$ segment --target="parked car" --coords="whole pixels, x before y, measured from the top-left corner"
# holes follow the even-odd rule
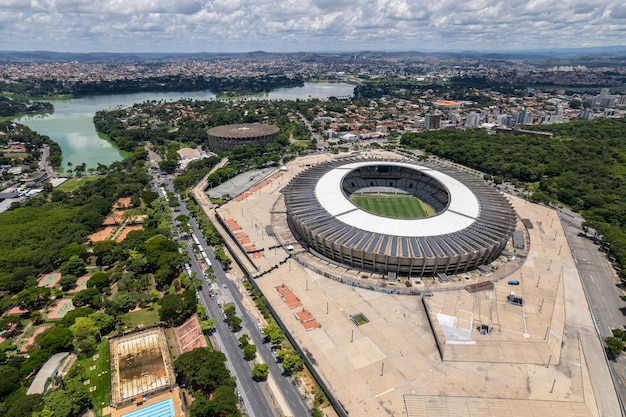
[[[519,285],[519,281],[514,279],[512,279],[508,281],[508,285]]]

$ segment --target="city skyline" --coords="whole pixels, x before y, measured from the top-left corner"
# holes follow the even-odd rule
[[[129,2],[106,0],[97,2],[82,0],[35,0],[26,3],[21,0],[5,0],[0,5],[0,49],[21,51],[46,50],[65,52],[243,52],[261,50],[272,52],[386,50],[457,51],[464,50],[485,51],[530,50],[612,46],[624,44],[623,34],[626,29],[626,5],[614,0],[593,1],[569,0],[549,4],[545,1],[509,2],[502,0],[482,0],[461,3],[453,0],[444,0],[439,2],[380,0],[366,0],[355,5],[347,0],[258,1],[232,0],[180,0],[176,1],[140,0]]]

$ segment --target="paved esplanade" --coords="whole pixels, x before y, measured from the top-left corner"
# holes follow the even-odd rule
[[[279,267],[255,279],[300,346],[304,348],[333,394],[352,415],[440,416],[621,416],[600,342],[594,328],[575,264],[556,213],[552,210],[509,196],[519,216],[530,220],[536,226],[528,231],[530,249],[522,267],[511,273],[510,278],[520,280],[520,286],[507,286],[507,279],[495,282],[493,289],[472,294],[464,290],[437,292],[427,299],[428,313],[424,310],[419,297],[392,295],[345,285],[321,276],[291,260],[284,262],[291,252],[273,248],[277,242],[264,229],[281,210],[275,211],[283,186],[296,174],[319,162],[331,160],[329,155],[316,155],[292,161],[283,176],[240,201],[233,201],[218,209],[221,216],[235,220],[264,256],[253,261],[261,272],[281,263]],[[289,287],[307,310],[322,327],[307,331],[274,288],[284,284]],[[440,284],[431,280],[413,281],[413,286],[425,290],[443,289],[489,279],[476,272],[452,277],[452,284]],[[462,344],[445,343],[441,323],[451,323],[470,337]],[[525,301],[523,306],[507,304],[506,297],[512,290]],[[440,357],[427,318],[432,320],[436,335],[443,346],[443,361]],[[350,316],[362,312],[370,321],[357,327]],[[481,323],[490,325],[491,333],[482,336],[477,329]],[[519,220],[516,229],[524,228]]]

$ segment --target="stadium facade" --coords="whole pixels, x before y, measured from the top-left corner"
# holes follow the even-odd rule
[[[287,219],[294,236],[309,250],[318,256],[352,268],[383,273],[395,273],[413,276],[431,276],[439,273],[452,274],[465,272],[494,261],[505,248],[515,229],[516,213],[506,198],[479,178],[446,166],[432,166],[408,160],[392,161],[355,159],[344,159],[313,166],[293,179],[284,190]],[[392,218],[369,212],[355,205],[350,199],[352,193],[405,194],[413,195],[433,208],[436,215],[424,218]]]
[[[256,123],[250,124],[240,124],[216,126],[208,130],[208,145],[211,150],[226,149],[231,149],[239,145],[250,145],[257,144],[263,146],[273,142],[280,130],[278,127],[271,125]]]

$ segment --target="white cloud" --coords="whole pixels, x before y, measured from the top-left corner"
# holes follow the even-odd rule
[[[116,0],[0,0],[0,49],[50,49],[66,51],[229,51],[266,50],[270,51],[366,49],[518,49],[580,46],[583,38],[586,45],[612,45],[621,43],[626,24],[626,9],[621,0],[563,0],[558,2],[543,0],[477,0],[469,1],[445,0],[283,0]]]

